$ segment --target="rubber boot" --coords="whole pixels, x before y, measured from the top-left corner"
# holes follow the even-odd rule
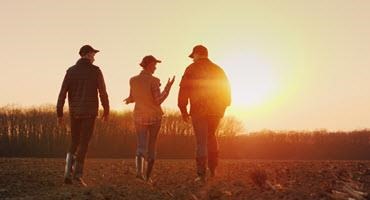
[[[143,176],[144,166],[144,157],[140,155],[138,157],[137,155],[135,159],[136,167],[136,178],[144,180]]]
[[[81,186],[86,187],[87,187],[87,185],[82,178],[83,172],[84,163],[80,161],[75,160],[74,168],[73,179],[77,181]]]
[[[152,183],[152,179],[150,178],[151,176],[152,171],[154,164],[154,159],[149,159],[147,163],[146,173],[145,180],[146,181],[149,183]]]
[[[203,183],[206,182],[206,162],[207,158],[205,157],[198,157],[197,159],[196,157],[197,173],[197,179],[196,177],[195,182],[199,182]]]
[[[214,177],[216,174],[216,168],[218,165],[218,152],[214,152],[216,153],[210,153],[208,156],[208,168],[210,172],[210,177]]]
[[[64,175],[64,183],[67,184],[72,184],[72,167],[74,159],[74,155],[73,157],[72,153],[67,153],[66,158],[65,170]]]

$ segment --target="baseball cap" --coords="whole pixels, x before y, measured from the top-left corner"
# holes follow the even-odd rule
[[[140,64],[140,66],[144,67],[151,63],[155,62],[160,63],[161,63],[161,60],[156,59],[154,56],[150,55],[146,56],[142,59],[142,60]]]
[[[89,45],[85,45],[81,47],[79,51],[80,56],[84,56],[89,53],[91,52],[95,52],[96,53],[100,51],[95,49],[91,46]]]
[[[202,45],[196,45],[193,49],[192,53],[188,56],[191,58],[193,58],[195,53],[199,55],[208,56],[208,52],[207,48]]]

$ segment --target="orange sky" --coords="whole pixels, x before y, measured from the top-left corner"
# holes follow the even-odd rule
[[[177,79],[168,100],[162,106],[175,109],[178,89],[177,85],[185,68],[191,61],[187,56],[195,44],[203,44],[209,48],[210,59],[223,67],[230,79],[233,91],[233,104],[226,114],[235,116],[244,122],[248,131],[265,129],[282,130],[309,130],[325,128],[331,130],[350,130],[370,127],[370,55],[370,26],[368,22],[370,18],[370,1],[324,1],[320,0],[304,1],[181,1],[159,0],[150,2],[134,1],[57,1],[36,0],[32,1],[1,1],[0,18],[1,35],[0,39],[1,71],[0,87],[1,91],[0,105],[15,104],[26,106],[46,104],[55,104],[62,80],[67,68],[75,63],[78,58],[78,49],[84,44],[89,44],[102,51],[97,54],[95,64],[99,65],[104,73],[112,107],[117,110],[132,109],[132,106],[125,106],[120,102],[128,94],[128,79],[140,71],[138,64],[143,56],[151,54],[162,60],[155,75],[161,79],[164,85],[168,77],[176,75]]]

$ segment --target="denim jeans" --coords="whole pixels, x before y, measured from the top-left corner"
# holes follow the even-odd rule
[[[198,172],[199,175],[205,175],[205,170],[207,159],[208,161],[208,166],[210,170],[215,170],[218,164],[218,150],[219,152],[218,143],[216,137],[216,131],[221,119],[220,117],[212,116],[206,116],[202,117],[192,117],[193,127],[196,139],[196,157]]]
[[[94,130],[95,122],[96,117],[80,118],[72,117],[71,115],[71,132],[72,142],[69,149],[69,152],[76,156],[76,161],[83,165],[86,155],[88,147],[89,142],[92,136]]]
[[[137,148],[136,155],[139,156],[143,156],[148,160],[155,160],[156,156],[156,140],[160,129],[161,123],[161,121],[159,121],[155,123],[150,125],[144,125],[137,123],[135,123],[136,130],[137,136]]]

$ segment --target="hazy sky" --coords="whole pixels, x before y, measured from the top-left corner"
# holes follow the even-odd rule
[[[128,93],[128,79],[141,70],[138,64],[143,56],[151,54],[164,61],[158,67],[155,75],[161,79],[163,86],[169,76],[176,75],[177,79],[169,97],[162,106],[177,109],[178,84],[184,70],[192,61],[187,57],[194,45],[203,44],[208,47],[211,60],[223,67],[232,84],[233,104],[227,112],[243,121],[248,131],[265,129],[282,130],[309,130],[325,128],[331,130],[350,130],[370,127],[370,1],[355,0],[267,1],[231,1],[179,1],[167,0],[145,1],[66,1],[36,0],[30,1],[2,0],[0,4],[0,45],[1,71],[0,88],[1,94],[0,105],[15,104],[25,106],[35,106],[45,104],[55,104],[65,71],[77,61],[79,48],[86,43],[102,51],[97,54],[95,64],[101,67],[106,80],[112,108],[120,111],[134,108],[121,103]]]

